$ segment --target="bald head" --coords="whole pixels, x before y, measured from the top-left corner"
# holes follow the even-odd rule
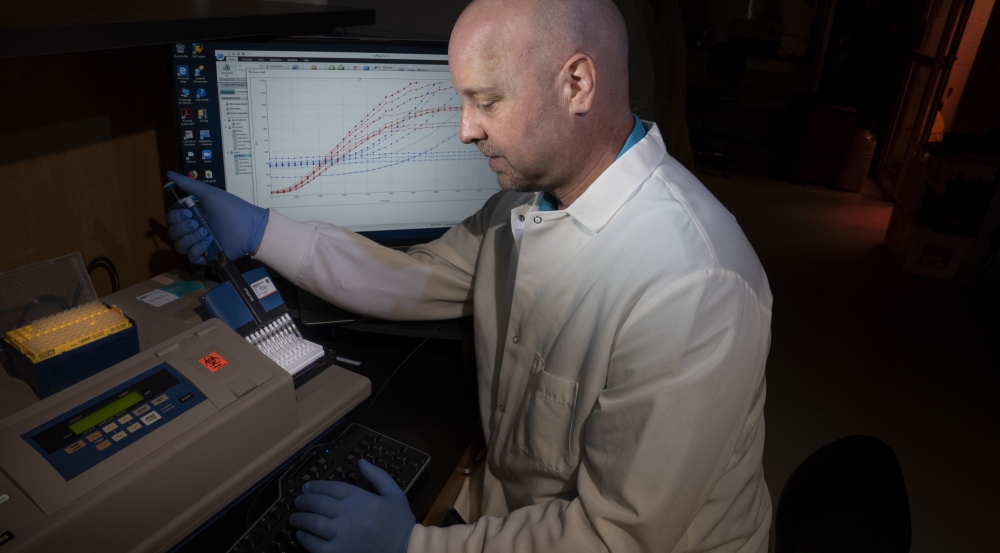
[[[628,95],[627,79],[628,43],[625,23],[617,7],[609,0],[550,0],[530,2],[532,8],[527,15],[533,31],[538,50],[536,63],[549,68],[560,66],[573,55],[581,53],[590,55],[608,78],[607,89],[610,93]],[[491,0],[480,0],[485,3]]]
[[[628,40],[624,21],[617,7],[609,0],[474,0],[461,15],[453,30],[452,39],[463,50],[481,55],[495,70],[512,73],[530,72],[537,77],[552,77],[560,71],[566,61],[576,54],[585,54],[592,58],[602,73],[602,94],[619,100],[628,96]]]
[[[519,191],[550,191],[568,206],[614,160],[633,125],[628,102],[627,35],[622,15],[610,0],[474,0],[464,11],[454,27],[449,48],[449,62],[453,82],[463,101],[461,140],[474,143],[486,154],[502,188]]]

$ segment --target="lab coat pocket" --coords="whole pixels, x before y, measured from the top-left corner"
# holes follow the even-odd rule
[[[523,401],[515,426],[515,446],[542,467],[560,473],[570,467],[575,466],[576,446],[573,442],[572,431],[575,414],[578,384],[552,375],[545,371],[545,361],[540,355],[536,354]]]

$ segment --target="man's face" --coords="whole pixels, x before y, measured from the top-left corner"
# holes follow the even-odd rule
[[[536,191],[545,189],[554,165],[552,157],[558,150],[553,131],[557,126],[558,109],[555,92],[528,59],[517,63],[518,53],[497,44],[508,40],[498,41],[496,33],[481,28],[478,32],[455,32],[449,52],[449,63],[454,86],[461,96],[463,105],[459,138],[465,143],[474,143],[488,159],[489,166],[496,173],[500,188],[510,191]]]

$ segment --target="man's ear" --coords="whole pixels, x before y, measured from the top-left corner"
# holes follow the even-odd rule
[[[564,95],[572,115],[584,115],[592,109],[594,101],[596,84],[596,68],[593,58],[584,53],[578,53],[573,56],[565,63],[562,71]]]

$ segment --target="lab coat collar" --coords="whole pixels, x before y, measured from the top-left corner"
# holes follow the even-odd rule
[[[666,149],[657,126],[654,122],[643,138],[620,157],[594,181],[584,193],[564,211],[594,234],[600,232],[628,200],[632,198],[647,178],[660,163],[666,153]],[[540,191],[532,203],[533,206],[538,206],[541,199]]]

